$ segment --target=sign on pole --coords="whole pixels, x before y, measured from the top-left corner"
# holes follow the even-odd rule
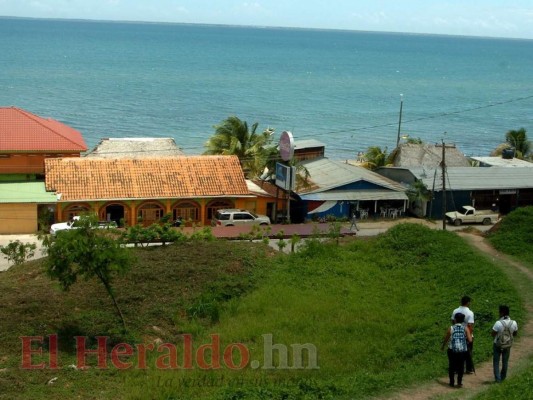
[[[283,131],[280,138],[279,146],[281,159],[284,161],[289,161],[293,158],[295,146],[293,136],[290,131]]]
[[[275,180],[276,185],[284,190],[288,191],[290,190],[294,190],[295,186],[295,167],[291,167],[280,163],[276,163],[276,182]]]

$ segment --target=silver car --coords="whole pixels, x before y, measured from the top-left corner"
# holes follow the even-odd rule
[[[238,209],[221,209],[216,212],[213,222],[213,225],[218,226],[229,226],[252,225],[270,225],[270,220],[268,216],[256,214],[250,211]]]

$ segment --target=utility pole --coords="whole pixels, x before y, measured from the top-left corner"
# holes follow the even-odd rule
[[[455,144],[447,146],[443,139],[441,139],[441,144],[437,144],[434,146],[438,147],[442,146],[442,160],[440,164],[442,172],[442,224],[443,230],[446,230],[446,222],[447,200],[447,195],[446,180],[447,176],[446,155],[446,147],[455,148]],[[454,202],[453,191],[451,196],[452,202]],[[435,177],[437,171],[435,169]],[[446,135],[446,132],[443,133]]]
[[[399,145],[400,138],[401,132],[402,110],[403,108],[403,94],[400,94],[400,106],[399,119],[397,136],[397,140],[396,147],[400,146]]]
[[[446,231],[446,211],[447,207],[446,198],[446,173],[445,152],[446,146],[444,141],[442,138],[442,159],[441,163],[442,171],[442,222],[442,229]]]

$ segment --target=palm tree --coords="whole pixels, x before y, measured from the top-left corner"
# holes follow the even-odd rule
[[[406,192],[410,202],[413,212],[422,217],[425,213],[425,209],[426,203],[430,200],[432,196],[431,192],[421,180],[417,180],[410,185]]]
[[[511,130],[506,133],[505,137],[508,144],[515,148],[517,154],[517,158],[522,158],[526,157],[529,152],[531,148],[531,142],[528,141],[527,136],[526,130],[523,128],[516,130]]]
[[[365,154],[366,163],[365,163],[364,167],[373,170],[379,167],[387,165],[389,156],[386,146],[383,150],[378,146],[370,146]]]
[[[311,176],[309,170],[299,161],[294,158],[289,161],[289,165],[296,168],[295,175],[296,180],[295,184],[296,190],[302,190],[311,188],[310,178]]]
[[[247,178],[254,178],[260,175],[267,164],[269,159],[278,150],[271,144],[272,140],[273,129],[267,129],[260,133],[256,133],[258,127],[258,123],[254,123],[249,130],[247,122],[241,120],[235,116],[230,116],[220,124],[215,126],[215,133],[205,144],[206,150],[203,154],[214,155],[236,155],[239,159],[244,172]]]

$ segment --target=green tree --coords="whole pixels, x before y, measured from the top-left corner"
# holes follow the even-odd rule
[[[288,162],[288,166],[295,167],[295,181],[296,179],[295,186],[296,190],[301,190],[310,188],[311,186],[310,180],[311,176],[309,171],[300,161],[295,158],[293,158]]]
[[[387,165],[389,156],[386,146],[383,150],[380,146],[372,146],[367,149],[365,156],[366,162],[364,166],[369,169],[373,170],[379,167]]]
[[[8,245],[4,246],[0,246],[0,252],[4,254],[4,258],[11,262],[15,265],[20,265],[28,259],[34,256],[37,246],[33,243],[22,243],[19,239],[14,241],[10,241]]]
[[[410,202],[413,206],[413,210],[420,209],[424,213],[424,203],[430,200],[432,195],[431,192],[421,180],[417,180],[409,186],[406,193],[408,197]],[[421,215],[420,213],[416,213],[417,215]]]
[[[406,143],[411,144],[422,144],[424,143],[420,137],[415,138],[409,137],[406,139]]]
[[[239,159],[244,172],[247,178],[254,178],[260,176],[268,162],[278,151],[272,144],[272,139],[273,129],[266,129],[261,133],[257,133],[258,123],[254,123],[249,129],[247,122],[241,120],[235,116],[231,116],[215,127],[215,133],[205,144],[206,150],[203,154],[214,155],[236,155]]]
[[[502,156],[503,151],[510,148],[510,145],[507,143],[502,143],[498,145],[490,154],[491,157],[498,157]]]
[[[101,281],[110,297],[124,329],[126,332],[126,325],[124,317],[116,300],[112,286],[113,279],[115,275],[126,271],[133,262],[130,252],[122,246],[122,242],[113,230],[104,230],[96,228],[98,224],[96,216],[89,215],[81,217],[75,229],[60,232],[55,236],[48,236],[44,238],[43,245],[48,257],[45,262],[46,271],[50,278],[58,280],[64,290],[68,290],[77,280],[80,276],[86,280],[96,277]]]
[[[511,147],[515,148],[517,155],[516,153],[517,158],[522,159],[527,156],[531,149],[531,142],[528,141],[526,129],[521,128],[517,130],[511,130],[506,133],[505,137],[506,141]]]

